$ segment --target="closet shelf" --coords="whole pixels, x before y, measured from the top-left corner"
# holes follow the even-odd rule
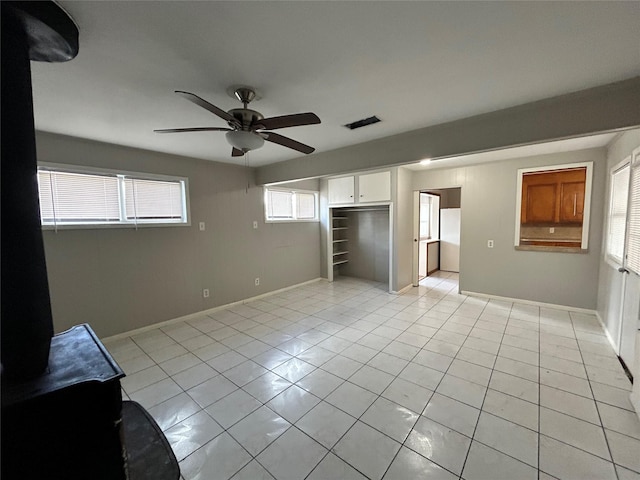
[[[336,219],[346,219],[349,217],[343,216],[334,216],[331,218]]]
[[[336,239],[338,240],[333,240],[333,243],[337,243],[344,242],[348,241],[348,239]]]
[[[347,260],[343,260],[334,262],[333,263],[334,266],[337,265],[341,264],[346,263],[349,261]]]
[[[333,256],[342,255],[347,254],[349,252],[347,251],[339,251],[341,252],[337,252],[333,253]]]
[[[349,228],[347,227],[336,227],[332,228],[332,230],[346,230]]]

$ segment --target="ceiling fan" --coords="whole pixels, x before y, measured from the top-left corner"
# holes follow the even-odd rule
[[[312,112],[266,118],[259,112],[247,108],[248,104],[256,97],[255,90],[250,87],[239,87],[234,90],[235,97],[243,103],[243,108],[232,109],[227,112],[192,93],[181,91],[174,91],[184,98],[216,115],[226,121],[229,127],[200,127],[153,130],[157,133],[169,133],[215,131],[226,131],[226,139],[232,147],[232,157],[242,156],[248,151],[257,149],[263,146],[265,140],[274,143],[293,149],[302,153],[309,154],[313,152],[314,148],[289,138],[270,131],[283,128],[321,123],[319,117]]]

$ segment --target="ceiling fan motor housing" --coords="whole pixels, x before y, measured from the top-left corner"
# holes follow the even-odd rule
[[[256,125],[264,117],[261,113],[254,110],[242,108],[238,108],[227,111],[228,113],[234,117],[240,124],[241,128],[240,129],[244,131],[250,131],[252,125]],[[234,128],[234,124],[230,121],[228,125]]]

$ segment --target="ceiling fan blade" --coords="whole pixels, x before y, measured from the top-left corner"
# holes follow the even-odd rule
[[[192,93],[183,91],[174,91],[178,94],[184,98],[201,107],[218,116],[226,121],[234,124],[238,124],[238,121],[231,115],[225,111],[214,105],[210,103],[198,96]]]
[[[301,152],[307,154],[309,154],[315,151],[315,148],[309,146],[284,136],[271,132],[260,132],[266,134],[266,140]]]
[[[230,131],[233,129],[222,127],[193,127],[189,128],[165,129],[159,129],[153,131],[156,133],[171,133],[192,132],[215,131]]]
[[[321,123],[319,117],[313,113],[308,112],[306,113],[294,114],[268,118],[264,118],[255,122],[255,129],[261,129],[271,130],[289,127],[316,124]]]
[[[244,152],[241,150],[234,147],[232,149],[232,157],[235,157],[244,156]]]

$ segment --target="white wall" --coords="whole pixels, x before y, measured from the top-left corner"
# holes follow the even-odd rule
[[[99,336],[107,336],[204,310],[317,278],[320,274],[320,223],[264,223],[263,187],[253,186],[246,192],[247,182],[253,183],[253,171],[243,167],[163,154],[64,136],[37,132],[38,161],[90,166],[189,177],[191,226],[97,229],[45,231],[44,238],[55,330],[59,332],[79,323],[89,322]],[[318,180],[302,182],[299,188],[318,189]],[[211,296],[205,300],[201,294],[204,288],[210,289]],[[199,221],[205,221],[206,230],[200,233],[198,226]],[[260,286],[254,286],[254,277],[260,277]],[[253,220],[258,220],[259,228],[253,230]]]
[[[413,176],[413,190],[426,190],[462,186],[461,211],[460,290],[595,310],[598,287],[598,271],[600,264],[605,181],[606,173],[604,148],[579,151],[523,158],[458,168],[437,168],[437,160],[428,169],[415,172]],[[515,251],[514,244],[517,169],[522,168],[563,164],[583,161],[594,161],[594,166],[588,253],[575,254],[529,251]],[[494,240],[494,249],[488,249],[486,245],[489,239]]]

